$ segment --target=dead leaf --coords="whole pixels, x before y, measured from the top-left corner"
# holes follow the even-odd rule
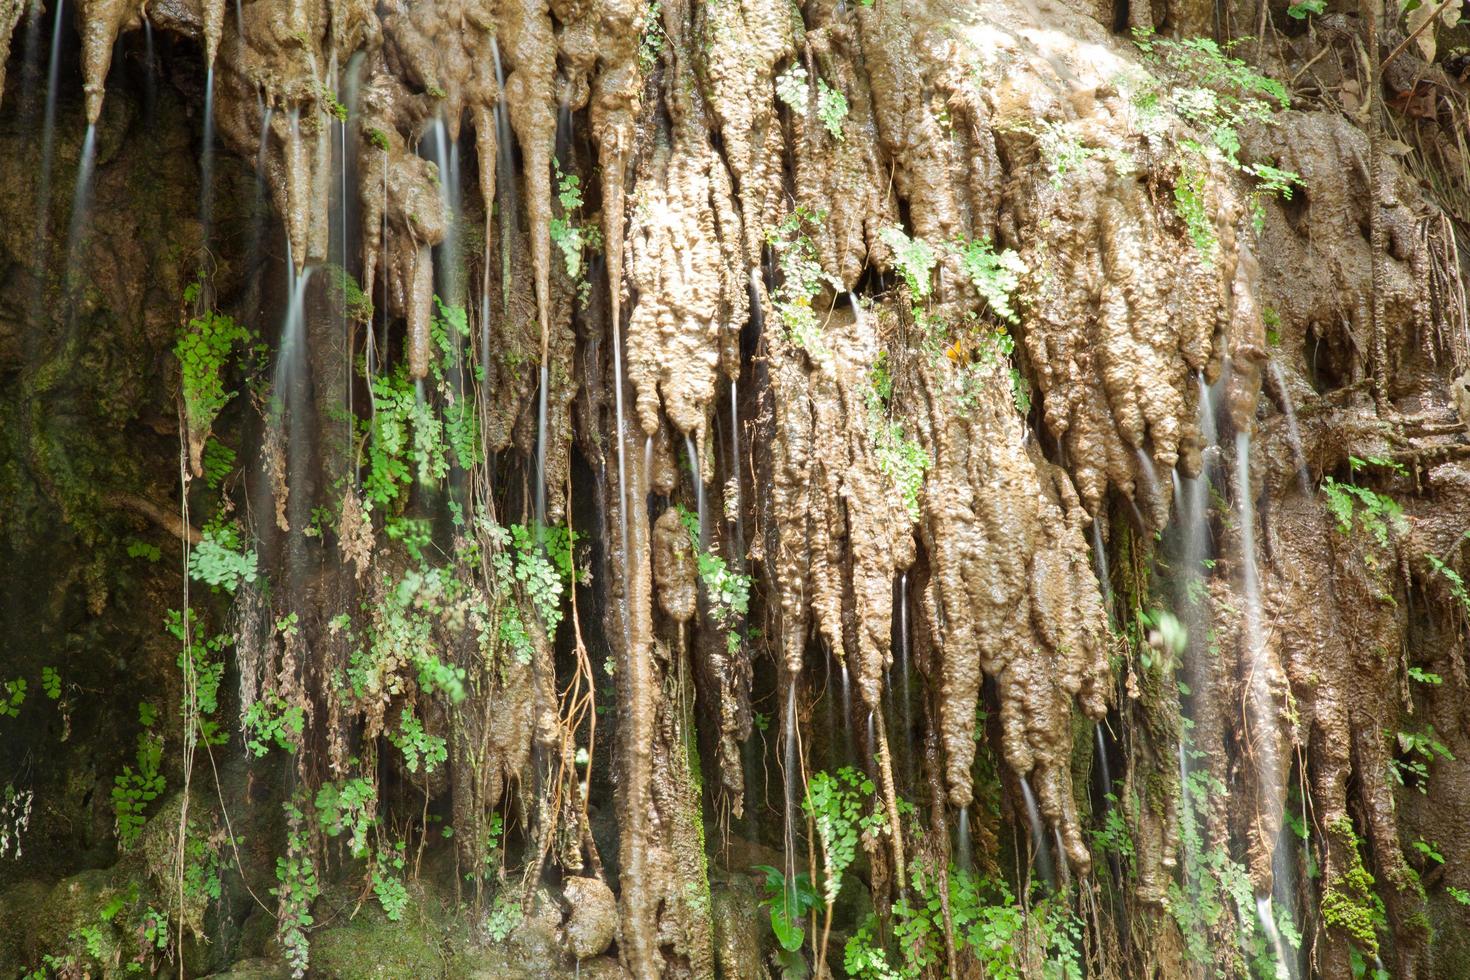
[[[1434,15],[1439,4],[1427,0],[1420,0],[1419,5],[1406,13],[1405,24],[1407,32],[1412,35]],[[1436,51],[1435,29],[1431,25],[1415,38],[1415,42],[1424,59],[1432,64]]]

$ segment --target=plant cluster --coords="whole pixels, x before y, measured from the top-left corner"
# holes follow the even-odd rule
[[[819,224],[826,215],[799,207],[777,227],[766,231],[766,242],[775,255],[781,279],[772,296],[773,307],[784,328],[787,340],[816,358],[824,358],[827,354],[812,301],[825,283],[835,290],[842,290],[842,283],[824,272],[818,259],[815,246],[804,230],[807,226]]]
[[[189,319],[181,330],[173,351],[180,364],[185,411],[190,431],[201,436],[208,433],[217,416],[236,393],[226,388],[225,371],[229,359],[237,347],[251,341],[251,332],[227,315],[206,309]],[[186,288],[183,299],[187,305],[199,302],[203,287],[202,281],[197,281]]]
[[[1201,133],[1202,138],[1187,137],[1177,140],[1177,174],[1174,187],[1175,209],[1197,249],[1207,260],[1212,259],[1218,242],[1204,202],[1205,178],[1210,166],[1220,164],[1249,178],[1253,182],[1252,207],[1258,231],[1264,219],[1263,200],[1272,197],[1289,199],[1300,176],[1265,162],[1242,161],[1240,129],[1251,121],[1272,125],[1276,112],[1289,108],[1291,100],[1283,83],[1262,74],[1231,53],[1238,42],[1222,45],[1208,38],[1165,39],[1144,28],[1133,33],[1146,65],[1157,74],[1129,80],[1132,105],[1151,140],[1165,136],[1170,115],[1183,120]]]
[[[809,74],[805,66],[795,63],[775,78],[776,97],[795,112],[805,115],[814,109],[817,117],[832,138],[841,142],[844,138],[842,124],[848,113],[849,107],[846,97],[840,90],[830,85],[819,76],[816,80],[814,93]],[[815,93],[815,106],[811,100]]]
[[[161,771],[164,742],[163,736],[152,730],[157,720],[155,708],[146,703],[140,703],[138,714],[143,730],[138,734],[135,757],[136,768],[125,765],[123,771],[115,777],[111,796],[115,819],[115,826],[119,847],[125,851],[136,843],[147,820],[146,813],[151,803],[161,796],[165,788],[165,779]]]
[[[742,638],[738,629],[740,621],[747,615],[752,578],[732,570],[723,557],[702,547],[698,515],[679,505],[678,510],[680,519],[689,537],[700,581],[703,585],[710,615],[716,626],[726,634],[727,649],[732,653],[738,651]]]

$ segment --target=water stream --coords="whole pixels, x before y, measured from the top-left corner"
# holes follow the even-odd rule
[[[1030,830],[1034,856],[1037,869],[1049,886],[1054,888],[1056,883],[1050,845],[1034,794],[1024,774],[1019,780]]]
[[[214,151],[214,67],[212,63],[207,67],[203,121],[203,137],[201,151],[200,217],[202,229],[202,239],[207,249],[210,239],[212,224],[213,163]]]
[[[1287,425],[1288,438],[1293,455],[1299,489],[1304,496],[1310,497],[1312,493],[1310,475],[1305,457],[1296,414],[1284,373],[1276,361],[1272,359],[1269,363],[1269,371],[1280,398]]]

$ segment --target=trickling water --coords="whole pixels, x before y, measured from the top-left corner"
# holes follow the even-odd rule
[[[702,550],[706,547],[707,538],[705,489],[702,477],[697,447],[692,436],[686,433],[685,439],[686,447],[696,499],[696,511],[699,533],[699,545]]]
[[[1292,974],[1289,968],[1285,945],[1273,915],[1272,901],[1269,896],[1258,896],[1256,902],[1256,907],[1259,920],[1274,955],[1276,980],[1291,980]]]
[[[969,813],[969,806],[962,806],[959,811],[957,823],[957,855],[956,859],[958,869],[967,872],[971,870],[973,863]]]
[[[1139,470],[1144,482],[1148,501],[1157,508],[1161,503],[1160,484],[1152,457],[1139,446],[1134,451],[1139,463]]]
[[[784,808],[784,847],[785,881],[794,889],[796,870],[796,850],[795,831],[797,815],[797,756],[796,737],[797,729],[796,694],[797,676],[793,674],[788,677],[783,754]],[[787,895],[788,903],[794,902],[794,894]]]
[[[496,192],[501,199],[499,212],[503,302],[509,303],[512,273],[510,244],[514,236],[517,201],[511,127],[505,97],[505,77],[496,37],[492,35],[490,41],[499,95],[493,111],[497,133]]]
[[[39,177],[36,207],[37,215],[36,252],[42,252],[50,237],[51,174],[54,154],[56,104],[62,29],[65,0],[57,0],[54,19],[48,71],[42,142],[42,162]]]
[[[1054,887],[1055,883],[1051,853],[1045,829],[1034,794],[1025,775],[1019,780],[1029,823],[1037,867],[1046,883]]]
[[[1103,795],[1105,814],[1111,805],[1109,799],[1113,793],[1111,776],[1102,723],[1097,721],[1094,726],[1097,755]]]
[[[755,342],[758,342],[763,331],[764,321],[763,310],[760,300],[760,269],[753,266],[750,271],[748,289],[750,297],[750,312]]]
[[[1102,589],[1105,612],[1111,620],[1113,600],[1107,554],[1102,535],[1100,515],[1093,519],[1091,527],[1092,547],[1096,574]]]
[[[145,35],[145,63],[144,67],[145,85],[145,118],[151,126],[156,117],[157,88],[155,66],[155,49],[153,32],[150,19],[146,15],[142,17]]]
[[[730,419],[732,460],[728,485],[732,496],[731,504],[735,515],[734,559],[737,569],[743,565],[744,547],[743,512],[741,506],[740,481],[740,439],[737,378],[730,378]]]
[[[214,67],[212,62],[207,69],[203,127],[203,138],[201,158],[201,191],[200,214],[202,229],[202,238],[207,247],[210,237],[212,219],[213,165],[214,143]]]
[[[548,449],[548,405],[549,367],[543,358],[540,370],[538,401],[537,446],[535,488],[535,519],[538,527],[544,528],[546,521],[546,464]]]
[[[1198,391],[1198,410],[1201,433],[1206,446],[1218,445],[1218,434],[1215,417],[1213,390],[1207,385],[1203,372],[1199,371],[1195,375]]]
[[[1245,605],[1245,637],[1249,667],[1249,688],[1246,705],[1251,747],[1255,755],[1258,805],[1268,814],[1280,814],[1284,807],[1278,776],[1281,770],[1269,681],[1270,666],[1264,644],[1259,575],[1256,556],[1254,511],[1249,468],[1250,436],[1246,430],[1236,435],[1236,496]],[[1263,926],[1272,937],[1277,950],[1278,971],[1286,968],[1274,920]],[[1288,900],[1283,907],[1292,908],[1289,879],[1284,877],[1275,882]],[[1269,907],[1270,896],[1259,899]]]
[[[1299,488],[1304,496],[1311,496],[1310,478],[1293,403],[1283,371],[1277,362],[1273,360],[1269,364],[1269,371],[1279,394],[1287,425],[1287,433],[1297,471],[1297,476]]]
[[[78,260],[77,256],[90,210],[92,179],[95,161],[96,141],[95,125],[89,124],[86,130],[80,156],[69,224],[64,281],[69,292],[74,288],[72,280]]]

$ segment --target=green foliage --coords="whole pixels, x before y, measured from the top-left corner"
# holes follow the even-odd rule
[[[406,766],[410,772],[417,772],[421,761],[426,773],[430,773],[447,760],[447,747],[445,739],[427,733],[410,707],[405,706],[402,711],[398,732],[388,732],[389,741],[403,752]]]
[[[1290,107],[1289,95],[1283,83],[1262,74],[1232,54],[1234,43],[1221,46],[1209,38],[1165,39],[1146,29],[1136,29],[1133,34],[1147,66],[1168,80],[1148,77],[1137,83],[1130,99],[1150,135],[1162,135],[1169,112],[1188,123],[1203,135],[1203,139],[1185,138],[1178,142],[1180,157],[1174,193],[1176,209],[1198,251],[1208,260],[1212,258],[1218,242],[1204,206],[1205,175],[1212,164],[1221,164],[1254,180],[1254,213],[1258,229],[1262,220],[1261,199],[1276,196],[1288,199],[1300,176],[1265,163],[1241,161],[1239,128],[1251,122],[1273,125],[1275,113]]]
[[[1200,254],[1208,258],[1213,256],[1218,240],[1213,223],[1205,205],[1206,172],[1190,161],[1186,159],[1180,162],[1179,171],[1174,183],[1173,195],[1176,214],[1184,224],[1192,243]]]
[[[1437,842],[1425,841],[1422,837],[1412,842],[1412,848],[1429,862],[1442,865],[1445,860]]]
[[[48,666],[43,666],[41,671],[42,689],[46,697],[52,700],[59,700],[61,692],[61,679],[55,668]]]
[[[819,76],[816,81],[816,115],[833,139],[840,141],[844,139],[842,124],[850,109],[844,94],[831,86]],[[795,112],[805,115],[812,108],[810,79],[807,69],[797,62],[775,78],[776,96]]]
[[[4,683],[3,688],[3,693],[0,693],[0,717],[18,717],[21,705],[26,701],[27,683],[24,678],[16,678]]]
[[[1392,533],[1402,533],[1408,528],[1402,507],[1392,498],[1356,484],[1340,482],[1329,476],[1322,483],[1326,506],[1336,521],[1338,530],[1345,535],[1353,533],[1355,519],[1360,527],[1370,533],[1380,547],[1388,548]],[[1403,466],[1385,458],[1371,457],[1366,460],[1349,457],[1350,466],[1354,473],[1369,465],[1388,467],[1399,473]],[[1370,559],[1370,565],[1377,564]]]
[[[1233,916],[1238,928],[1241,948],[1251,950],[1264,941],[1257,919],[1252,886],[1247,869],[1221,846],[1208,846],[1200,831],[1215,800],[1226,796],[1226,786],[1205,768],[1191,768],[1181,788],[1180,815],[1180,841],[1184,868],[1183,883],[1171,882],[1166,905],[1181,930],[1188,959],[1202,965],[1213,962],[1212,938]],[[1204,754],[1185,746],[1186,756],[1198,763]]]
[[[741,619],[747,615],[752,577],[732,571],[723,557],[702,548],[698,515],[681,506],[677,506],[680,520],[689,536],[699,578],[704,587],[710,617],[718,628],[726,633],[727,647],[732,653],[739,648],[740,638],[738,627]]]
[[[521,904],[504,892],[495,897],[485,923],[486,932],[490,939],[496,942],[502,942],[506,940],[523,919]]]
[[[111,796],[115,819],[115,827],[119,845],[122,850],[127,850],[136,842],[146,821],[146,812],[150,804],[162,794],[165,788],[165,779],[161,772],[164,738],[151,730],[156,718],[154,710],[149,704],[139,704],[139,718],[144,730],[138,734],[135,757],[136,769],[125,765],[123,771],[115,777]]]
[[[562,252],[567,276],[579,284],[578,293],[582,306],[586,305],[591,283],[581,278],[585,270],[584,250],[598,251],[602,248],[601,231],[595,222],[581,220],[580,216],[584,201],[579,175],[563,173],[557,160],[553,160],[557,200],[560,206],[560,214],[553,217],[550,223],[550,237]]]
[[[764,887],[766,894],[760,905],[770,909],[770,919],[773,931],[781,948],[789,952],[800,951],[804,942],[804,930],[800,924],[821,899],[811,885],[809,876],[803,872],[788,878],[774,867],[762,865],[754,869],[765,873]]]
[[[1013,305],[1013,296],[1026,269],[1018,254],[1008,248],[996,253],[988,237],[971,241],[957,240],[955,246],[960,263],[976,289],[986,301],[992,312],[1007,323],[1014,324],[1019,321]]]
[[[661,4],[655,0],[646,9],[638,55],[639,66],[643,74],[647,75],[656,67],[668,41],[660,20]]]
[[[353,857],[364,858],[369,852],[368,835],[376,820],[377,793],[374,785],[367,779],[356,777],[324,783],[316,794],[315,805],[318,820],[323,831],[331,838],[347,832],[349,850]]]
[[[815,357],[823,357],[826,351],[812,303],[824,282],[836,290],[843,288],[841,283],[824,273],[818,260],[815,246],[804,231],[806,226],[820,223],[826,216],[822,213],[813,213],[799,207],[776,228],[767,230],[766,241],[775,254],[780,272],[780,282],[772,294],[773,307],[784,327],[789,341]]]
[[[823,860],[823,895],[828,905],[835,903],[841,887],[843,874],[853,861],[860,834],[881,832],[886,826],[886,818],[882,812],[869,806],[875,787],[871,780],[851,767],[841,767],[835,775],[822,771],[814,773],[808,781],[803,810],[813,822],[821,845]]]
[[[1383,904],[1374,891],[1375,878],[1363,865],[1359,849],[1360,841],[1349,819],[1344,815],[1327,824],[1329,833],[1338,838],[1348,855],[1348,867],[1332,876],[1324,888],[1320,906],[1323,921],[1327,927],[1340,930],[1368,957],[1377,957],[1379,950],[1378,930],[1387,928],[1387,919]]]
[[[1287,7],[1287,15],[1293,19],[1302,20],[1311,15],[1322,15],[1326,9],[1325,0],[1302,0]]]
[[[301,740],[305,722],[305,716],[303,706],[290,704],[277,692],[265,692],[246,711],[242,722],[248,751],[257,758],[267,756],[272,743],[289,753],[294,753]]]
[[[921,238],[909,238],[902,228],[895,226],[888,226],[881,229],[879,235],[881,241],[892,251],[894,264],[908,288],[911,297],[915,302],[928,298],[932,287],[932,276],[937,260],[934,248]]]
[[[126,552],[129,558],[142,558],[151,563],[157,563],[161,558],[161,550],[156,546],[137,539],[128,539]]]
[[[369,506],[400,507],[406,500],[406,491],[415,478],[425,486],[437,486],[448,474],[451,461],[465,471],[473,467],[479,448],[479,425],[472,400],[458,395],[447,381],[461,369],[464,345],[469,336],[468,318],[463,307],[446,305],[436,297],[430,324],[430,341],[439,356],[430,359],[429,368],[437,388],[443,395],[443,407],[439,410],[409,375],[406,364],[371,377],[374,411],[368,427],[367,462],[364,490]]]
[[[283,805],[290,823],[286,855],[277,857],[276,864],[277,885],[269,891],[278,898],[277,936],[295,978],[303,977],[309,964],[309,941],[306,932],[315,922],[310,910],[320,891],[316,869],[310,855],[308,836],[301,828],[304,817],[299,806],[291,801]]]
[[[894,482],[903,498],[906,510],[911,520],[917,522],[920,517],[919,496],[930,461],[927,453],[917,441],[908,438],[901,423],[870,413],[869,430],[873,440],[876,459],[880,470]]]
[[[387,152],[390,147],[388,136],[383,130],[373,127],[369,127],[364,131],[370,144],[382,152]]]
[[[406,845],[404,841],[398,839],[390,849],[382,848],[371,872],[372,888],[389,920],[395,922],[400,921],[410,899],[403,878]]]
[[[1427,794],[1428,766],[1437,758],[1453,761],[1456,757],[1438,738],[1433,725],[1428,725],[1420,732],[1399,730],[1394,736],[1399,754],[1390,760],[1390,773],[1399,785],[1404,786],[1412,782],[1421,794]]]
[[[201,638],[197,634],[192,613],[189,618],[190,630],[186,633],[184,626],[184,617],[178,610],[167,610],[165,628],[175,639],[188,644],[181,650],[176,663],[182,672],[192,672],[193,704],[191,709],[187,692],[182,696],[181,715],[187,719],[193,714],[200,736],[208,745],[224,745],[229,739],[212,717],[218,709],[218,693],[225,667],[224,652],[233,642],[232,635],[223,633]]]
[[[212,490],[218,490],[234,469],[237,461],[237,456],[233,449],[213,437],[204,444],[201,461],[207,486]]]
[[[343,267],[334,263],[328,263],[324,270],[328,278],[330,294],[340,300],[343,310],[349,319],[360,324],[371,324],[374,316],[374,306],[371,299],[363,290],[357,279]]]
[[[238,527],[234,522],[218,522],[206,526],[202,533],[202,540],[189,551],[188,572],[192,579],[206,583],[212,588],[233,594],[241,583],[255,583],[257,576],[257,555],[253,549],[244,549]]]
[[[957,951],[970,951],[990,980],[1017,980],[1028,975],[1053,980],[1081,980],[1083,973],[1083,924],[1070,910],[1065,894],[1042,898],[1024,909],[1003,879],[973,876],[970,872],[951,868],[948,877],[948,901]],[[877,917],[870,915],[849,940],[844,951],[844,967],[854,980],[916,980],[944,963],[944,915],[937,874],[921,860],[914,863],[910,896],[893,903],[893,956],[878,940]]]
[[[226,389],[224,375],[228,361],[237,346],[248,343],[251,338],[250,331],[236,323],[231,317],[211,310],[205,310],[189,320],[179,334],[173,352],[180,364],[185,408],[190,430],[197,433],[206,433],[219,413],[233,397],[236,392]],[[186,303],[196,303],[202,291],[203,282],[195,282],[185,289],[184,299]]]
[[[1443,680],[1442,676],[1436,673],[1430,672],[1414,666],[1410,666],[1407,672],[1410,679],[1420,683],[1432,686],[1437,686],[1442,684]]]
[[[1436,573],[1443,577],[1449,585],[1451,596],[1458,602],[1460,609],[1465,615],[1470,616],[1470,594],[1461,575],[1435,555],[1426,553],[1426,559]]]

